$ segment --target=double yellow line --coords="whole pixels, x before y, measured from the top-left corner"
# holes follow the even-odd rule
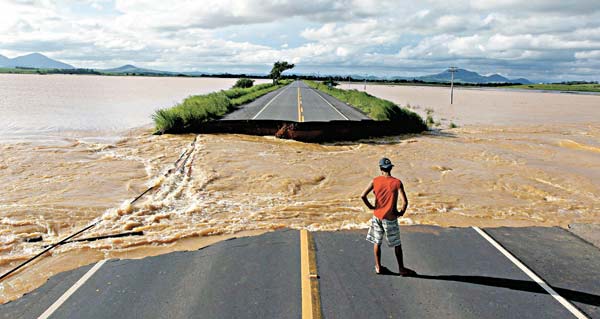
[[[302,298],[302,319],[318,319],[322,318],[320,299],[319,286],[316,258],[315,245],[311,234],[306,230],[304,229],[300,231],[301,241],[301,276]]]
[[[304,117],[303,113],[302,100],[300,87],[298,87],[297,102],[298,100],[298,122],[304,122]]]

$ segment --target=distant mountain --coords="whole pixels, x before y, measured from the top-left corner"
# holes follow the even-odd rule
[[[532,84],[535,83],[525,78],[518,78],[516,79],[512,79],[510,83],[515,83],[528,84]]]
[[[142,68],[129,64],[115,68],[98,70],[99,71],[110,73],[126,73],[147,74],[172,74],[173,72],[155,70]]]
[[[213,73],[210,73],[198,71],[194,71],[190,72],[183,72],[183,74],[191,76],[196,76],[209,75]]]
[[[0,67],[21,67],[34,68],[57,69],[72,69],[76,68],[71,65],[49,58],[39,53],[34,53],[26,55],[17,57],[11,59],[0,55]]]
[[[10,59],[2,55],[0,55],[0,67],[3,66],[7,65],[9,63]]]
[[[483,84],[486,83],[514,83],[529,84],[533,83],[524,78],[514,79],[509,79],[505,77],[498,74],[488,75],[490,76],[484,76],[474,72],[463,69],[457,69],[454,75],[454,82],[471,83]],[[413,79],[429,82],[451,82],[451,72],[446,70],[442,72],[437,74],[416,77]]]
[[[208,75],[211,73],[202,72],[198,71],[188,72],[177,72],[157,70],[141,68],[134,65],[128,64],[120,67],[108,69],[100,69],[96,71],[109,73],[122,74],[130,74],[153,75],[169,75],[173,76],[180,75],[195,76]]]
[[[381,80],[382,78],[375,76],[371,75],[365,76],[366,75],[362,75],[353,74],[349,76],[354,79],[365,80]]]

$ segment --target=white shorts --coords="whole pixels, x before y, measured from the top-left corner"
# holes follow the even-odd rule
[[[374,244],[381,245],[383,240],[384,233],[389,247],[401,246],[400,232],[398,220],[389,220],[385,219],[381,220],[373,216],[371,220],[371,224],[368,231],[367,235],[366,240]]]

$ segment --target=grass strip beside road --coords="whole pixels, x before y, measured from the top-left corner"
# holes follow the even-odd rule
[[[322,83],[312,81],[304,80],[305,83],[312,88],[333,96],[339,100],[359,109],[365,113],[371,118],[378,121],[389,121],[394,122],[411,127],[411,131],[420,132],[428,129],[421,116],[405,108],[399,106],[390,101],[375,97],[367,93],[356,90],[346,90],[330,87]]]
[[[170,108],[160,109],[155,112],[152,116],[154,121],[156,130],[161,133],[183,131],[192,126],[205,122],[218,119],[231,112],[238,106],[251,102],[259,97],[289,84],[292,81],[280,81],[278,85],[270,84],[262,84],[247,88],[234,88],[217,92],[201,95],[190,96],[177,105]]]

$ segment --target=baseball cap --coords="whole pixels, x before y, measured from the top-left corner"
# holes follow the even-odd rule
[[[386,168],[386,169],[394,166],[390,160],[390,159],[383,157],[385,158],[381,158],[379,162],[379,166],[382,168]]]

